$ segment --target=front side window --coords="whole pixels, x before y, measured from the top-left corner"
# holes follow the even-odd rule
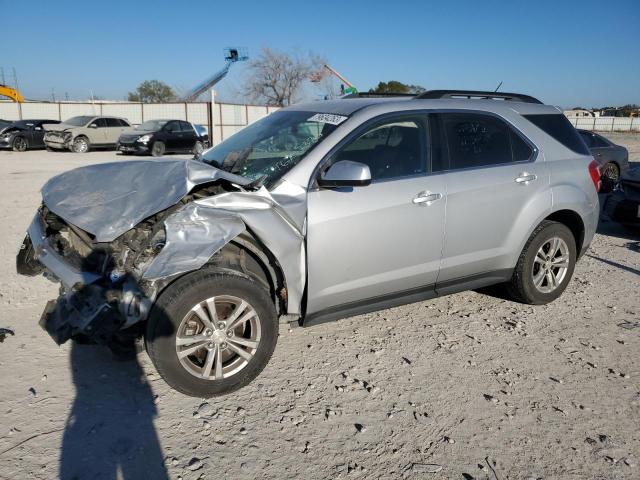
[[[98,118],[91,122],[91,124],[96,124],[98,128],[103,128],[107,127],[107,123],[105,118]]]
[[[205,152],[202,158],[204,162],[226,171],[249,178],[270,188],[286,173],[303,159],[316,145],[337,128],[347,117],[328,114],[320,114],[315,112],[282,110],[273,113],[244,128],[233,136]]]
[[[170,121],[165,125],[164,130],[167,132],[172,133],[176,133],[180,131],[179,124],[177,121]]]
[[[424,146],[426,137],[424,122],[419,118],[407,117],[390,121],[374,126],[348,144],[332,157],[331,163],[343,160],[348,160],[363,163],[369,166],[372,181],[376,181],[418,175],[426,173],[426,157],[424,153]]]
[[[471,113],[443,113],[438,115],[448,149],[449,164],[448,169],[452,170],[504,164],[530,160],[533,155],[533,149],[504,121],[489,114]],[[441,167],[446,169],[446,164]]]

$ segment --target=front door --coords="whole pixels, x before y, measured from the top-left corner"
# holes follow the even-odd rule
[[[410,116],[374,123],[328,159],[327,165],[340,160],[351,160],[367,164],[371,170],[372,184],[363,187],[328,189],[312,189],[308,195],[307,255],[308,261],[308,292],[307,315],[337,307],[373,303],[381,299],[409,295],[415,292],[432,290],[437,278],[441,256],[446,194],[442,176],[428,176],[426,118],[418,116]]]

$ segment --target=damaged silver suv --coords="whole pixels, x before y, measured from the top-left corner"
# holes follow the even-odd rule
[[[61,284],[60,297],[48,303],[39,322],[58,344],[73,340],[124,348],[130,340],[143,336],[148,353],[159,373],[172,387],[188,395],[206,397],[227,393],[246,385],[262,371],[275,349],[279,322],[296,322],[304,326],[493,284],[503,284],[516,301],[542,305],[559,297],[569,283],[576,261],[589,246],[597,226],[599,171],[585,144],[561,112],[527,95],[462,91],[430,91],[414,97],[373,98],[364,96],[293,106],[275,112],[205,152],[199,160],[128,161],[82,167],[52,178],[42,189],[43,199],[17,257],[18,272],[27,275],[43,274]]]

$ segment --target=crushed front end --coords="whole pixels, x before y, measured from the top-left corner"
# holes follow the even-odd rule
[[[53,281],[61,282],[59,299],[48,301],[39,323],[59,345],[72,338],[87,343],[109,344],[123,331],[146,318],[156,293],[156,283],[141,281],[141,272],[163,247],[165,236],[162,220],[166,212],[154,215],[112,242],[98,243],[86,232],[66,222],[43,205],[34,217],[17,257],[17,270],[19,274],[33,276],[41,273]]]

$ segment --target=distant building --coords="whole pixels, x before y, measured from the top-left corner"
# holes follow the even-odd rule
[[[591,118],[596,117],[600,117],[599,112],[593,112],[589,110],[583,109],[570,109],[563,112],[566,117],[571,118],[580,118],[589,117]]]

